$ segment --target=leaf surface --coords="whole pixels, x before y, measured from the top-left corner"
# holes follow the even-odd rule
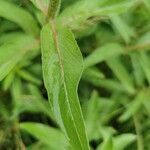
[[[44,81],[48,94],[49,101],[52,109],[54,111],[55,117],[58,123],[63,130],[67,137],[73,149],[84,150],[89,150],[86,133],[81,110],[77,94],[77,89],[79,80],[81,76],[83,69],[83,61],[81,53],[78,47],[73,35],[71,31],[66,28],[62,27],[57,27],[53,24],[47,24],[42,30],[41,36],[42,46],[42,62]]]

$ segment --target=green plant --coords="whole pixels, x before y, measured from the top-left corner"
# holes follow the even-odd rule
[[[75,0],[77,1],[69,0],[0,0],[0,104],[0,149],[13,150],[54,150],[58,150],[62,149],[69,150],[88,150],[92,149],[101,150],[149,150],[150,105],[150,52],[150,4],[149,0]]]

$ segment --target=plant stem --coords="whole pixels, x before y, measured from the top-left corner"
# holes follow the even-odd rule
[[[47,17],[46,18],[46,22],[50,21],[48,20],[53,20],[55,18],[59,11],[61,0],[51,0],[49,4]]]

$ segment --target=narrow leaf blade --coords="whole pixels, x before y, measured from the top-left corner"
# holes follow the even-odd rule
[[[122,46],[116,43],[111,43],[107,44],[95,50],[92,54],[85,58],[84,62],[85,66],[85,68],[89,67],[101,62],[106,60],[110,58],[111,57],[113,57],[121,55],[123,52],[124,54],[124,50]]]
[[[37,36],[39,33],[39,29],[36,22],[29,12],[25,10],[24,9],[17,6],[16,5],[4,0],[1,0],[0,3],[0,17],[6,18],[7,19],[18,24],[19,26],[23,28],[23,30],[30,34],[31,34],[35,36]]]
[[[65,149],[66,145],[67,147],[67,142],[64,135],[63,134],[60,130],[56,129],[40,123],[24,122],[26,123],[21,123],[20,126],[21,129],[24,130],[32,135],[36,138],[43,143],[47,144],[48,145],[53,149]],[[59,145],[58,143],[59,140]]]

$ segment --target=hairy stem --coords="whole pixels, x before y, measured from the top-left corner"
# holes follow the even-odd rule
[[[61,0],[51,0],[49,4],[48,13],[46,19],[47,22],[50,20],[54,19],[58,13],[59,11]]]

